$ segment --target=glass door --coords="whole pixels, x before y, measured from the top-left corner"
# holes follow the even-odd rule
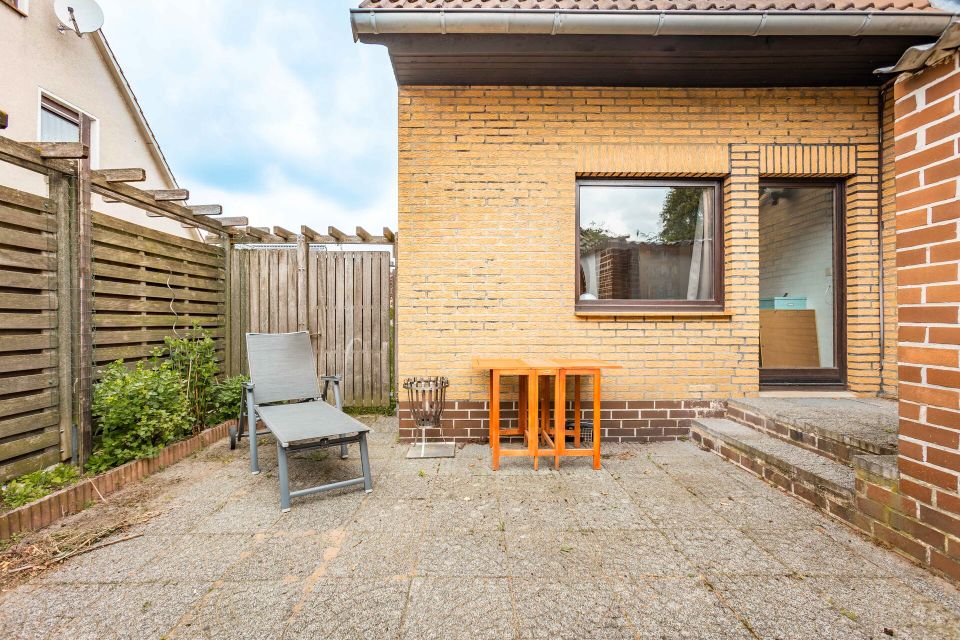
[[[845,380],[845,337],[842,187],[838,183],[805,182],[761,182],[759,207],[759,289],[761,384],[842,384]]]

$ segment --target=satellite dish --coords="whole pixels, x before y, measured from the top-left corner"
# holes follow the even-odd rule
[[[68,30],[74,30],[81,38],[84,33],[95,32],[101,28],[104,22],[103,12],[95,0],[55,0],[54,7],[55,13],[61,24],[61,32]]]

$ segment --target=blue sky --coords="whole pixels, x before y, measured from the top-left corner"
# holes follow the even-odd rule
[[[377,234],[384,225],[396,229],[396,87],[385,48],[353,43],[347,11],[357,0],[267,0],[256,2],[229,0],[99,0],[105,14],[104,31],[139,100],[180,185],[190,190],[192,203],[223,203],[225,215],[246,215],[255,226],[279,225],[295,231],[304,223],[320,231],[330,224],[350,232],[358,224]]]

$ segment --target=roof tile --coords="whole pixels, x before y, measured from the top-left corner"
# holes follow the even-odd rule
[[[942,13],[927,0],[363,0],[359,7],[374,9],[489,9],[563,10],[682,11],[686,10],[705,11],[915,11]]]

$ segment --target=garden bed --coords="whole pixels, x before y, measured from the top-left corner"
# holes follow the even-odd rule
[[[135,482],[191,455],[228,435],[229,428],[237,423],[231,419],[187,439],[172,443],[163,449],[157,456],[132,461],[90,478],[83,479],[75,484],[50,494],[36,501],[0,515],[0,541],[8,540],[19,534],[43,528],[66,516],[76,513],[95,503],[104,501],[105,497],[125,486]]]

